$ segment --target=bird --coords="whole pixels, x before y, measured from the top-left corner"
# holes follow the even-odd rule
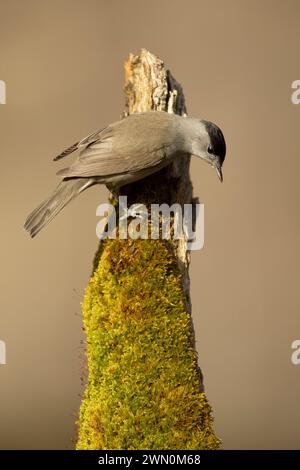
[[[112,193],[116,194],[120,187],[144,178],[158,171],[169,164],[175,159],[187,155],[198,157],[206,162],[215,169],[221,182],[223,181],[222,168],[226,153],[226,143],[221,129],[215,124],[209,121],[158,111],[148,111],[150,112],[134,113],[91,134],[69,147],[52,160],[59,161],[78,150],[79,154],[72,165],[57,172],[62,179],[52,194],[37,207],[26,219],[24,227],[33,238],[73,199],[88,188],[96,184],[105,184]]]

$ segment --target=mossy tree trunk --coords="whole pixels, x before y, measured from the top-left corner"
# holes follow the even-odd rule
[[[95,260],[94,272],[86,291],[83,307],[83,317],[87,340],[88,380],[80,410],[77,449],[215,449],[221,444],[213,432],[211,410],[203,390],[202,376],[198,365],[191,316],[188,269],[189,265],[189,254],[184,233],[180,240],[134,240],[108,239],[101,242]],[[186,111],[182,88],[165,68],[162,61],[147,51],[143,49],[138,56],[130,55],[125,65],[126,79],[125,86],[126,106],[124,115],[151,110],[173,112],[184,115]],[[151,203],[183,204],[194,203],[189,173],[190,157],[185,156],[157,173],[143,180],[122,188],[122,195],[128,196],[128,206],[135,203],[144,203],[148,208]]]

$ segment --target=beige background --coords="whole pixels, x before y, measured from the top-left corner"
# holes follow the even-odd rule
[[[7,83],[7,104],[0,106],[0,150],[1,258],[0,337],[7,345],[7,365],[0,367],[0,449],[71,448],[75,433],[74,423],[79,404],[82,345],[80,303],[91,269],[92,258],[97,245],[95,207],[106,200],[106,188],[93,188],[76,200],[34,241],[22,231],[23,218],[52,190],[57,180],[54,172],[62,166],[51,162],[52,156],[88,133],[118,118],[123,106],[123,62],[129,53],[145,47],[162,57],[184,88],[190,115],[216,121],[224,131],[229,149],[224,168],[224,185],[219,183],[213,171],[199,160],[192,162],[192,176],[196,193],[205,204],[205,248],[193,253],[191,271],[193,305],[199,352],[208,396],[214,408],[216,433],[223,439],[225,448],[299,448],[300,392],[300,366],[291,365],[291,342],[300,338],[299,303],[299,185],[300,151],[299,135],[300,107],[291,104],[291,82],[299,78],[300,1],[223,1],[59,0],[0,0],[0,78]]]

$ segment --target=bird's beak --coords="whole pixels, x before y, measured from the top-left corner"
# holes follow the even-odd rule
[[[220,165],[216,165],[215,168],[220,181],[223,182],[223,177],[222,170]]]

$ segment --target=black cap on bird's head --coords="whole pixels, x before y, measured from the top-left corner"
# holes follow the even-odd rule
[[[222,168],[223,163],[225,159],[226,151],[226,145],[223,133],[219,127],[213,123],[209,121],[202,120],[210,140],[210,143],[207,149],[207,153],[212,157],[209,156],[210,164],[215,167],[219,178],[221,182],[223,181]]]

